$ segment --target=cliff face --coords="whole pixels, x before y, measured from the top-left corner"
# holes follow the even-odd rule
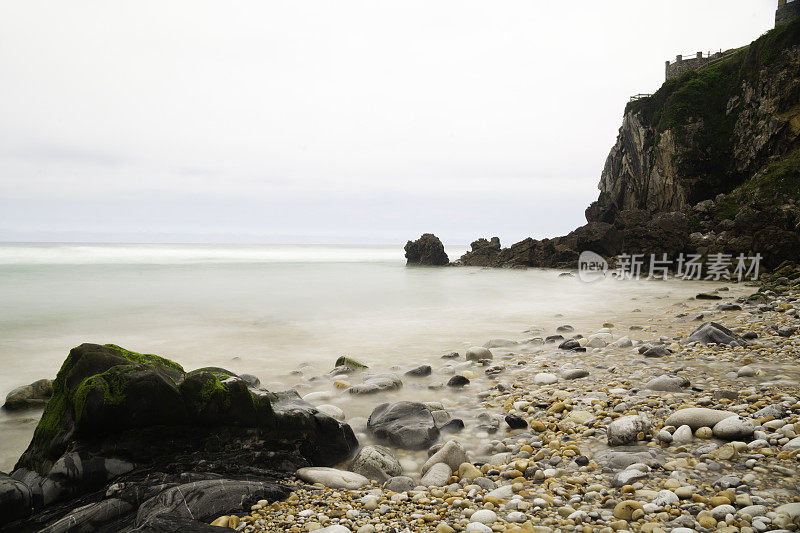
[[[719,194],[727,194],[764,169],[775,159],[786,155],[797,145],[800,132],[800,41],[796,23],[771,32],[718,65],[697,73],[689,72],[680,78],[666,82],[654,96],[629,103],[617,140],[608,157],[599,182],[600,197],[587,211],[587,219],[611,222],[621,210],[642,209],[650,212],[683,211],[701,201],[715,198]]]
[[[599,198],[586,209],[587,224],[564,236],[538,241],[529,238],[506,249],[479,239],[461,259],[461,264],[485,266],[520,266],[575,267],[580,251],[591,250],[608,257],[623,253],[701,253],[762,254],[766,266],[774,267],[784,261],[800,261],[800,20],[778,27],[714,66],[667,81],[654,95],[628,103],[616,141],[601,172]]]

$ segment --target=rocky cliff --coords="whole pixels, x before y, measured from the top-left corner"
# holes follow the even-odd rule
[[[786,260],[800,261],[800,20],[774,29],[717,65],[667,81],[654,95],[629,103],[616,141],[601,172],[599,198],[586,209],[587,224],[564,236],[538,241],[529,238],[508,248],[501,248],[498,241],[477,240],[459,262],[479,266],[518,266],[575,267],[579,252],[589,249],[608,257],[623,253],[728,253],[763,254],[765,266],[774,267]]]

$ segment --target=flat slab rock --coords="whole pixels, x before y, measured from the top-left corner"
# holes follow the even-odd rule
[[[355,490],[369,484],[369,480],[365,476],[352,472],[325,467],[307,467],[299,469],[296,473],[297,477],[309,483],[321,483],[327,487],[340,489]]]

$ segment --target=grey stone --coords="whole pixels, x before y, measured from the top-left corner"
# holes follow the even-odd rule
[[[589,376],[589,372],[585,369],[577,368],[573,368],[575,369],[570,369],[562,370],[561,375],[562,379],[570,380],[577,379]]]
[[[9,410],[19,410],[27,408],[39,407],[43,406],[52,394],[52,381],[48,379],[40,379],[30,384],[15,388],[7,396],[3,408]]]
[[[361,448],[351,464],[351,470],[356,473],[377,481],[382,482],[387,480],[391,477],[402,475],[403,470],[399,462],[387,447],[375,445],[369,445]]]
[[[754,434],[755,428],[751,420],[738,416],[725,418],[713,426],[713,435],[718,438],[726,440],[749,440]]]
[[[635,441],[638,433],[648,431],[651,425],[649,420],[645,417],[640,415],[629,415],[618,418],[609,424],[607,434],[608,444],[612,446],[623,445]]]
[[[647,382],[644,386],[645,389],[656,391],[675,392],[681,392],[684,388],[689,386],[689,380],[681,376],[672,376],[664,374],[654,378]]]
[[[620,487],[631,484],[641,479],[647,478],[649,473],[634,469],[629,469],[616,473],[611,484],[615,487]]]
[[[330,488],[354,490],[368,484],[369,480],[363,475],[353,472],[325,467],[308,467],[297,470],[296,475],[301,479],[309,483],[320,483]]]
[[[669,416],[665,422],[665,425],[671,425],[677,427],[684,425],[689,425],[694,432],[701,427],[709,427],[713,428],[717,423],[724,419],[733,416],[737,415],[730,411],[718,410],[706,408],[693,407],[676,411]]]
[[[421,485],[426,487],[433,486],[443,486],[448,483],[453,471],[446,463],[437,463],[429,467],[426,473],[422,478],[420,482]]]
[[[473,346],[468,349],[466,353],[466,359],[475,361],[487,359],[493,359],[492,352],[487,348],[477,346]]]
[[[363,395],[394,390],[396,390],[402,387],[402,380],[395,374],[379,374],[366,377],[363,383],[352,386],[347,390],[352,394]]]
[[[483,347],[488,349],[489,348],[495,348],[511,346],[519,344],[518,342],[513,340],[507,339],[492,339],[484,344]]]
[[[699,342],[705,344],[711,343],[735,346],[747,346],[747,342],[739,337],[729,329],[715,322],[707,322],[702,324],[692,332],[686,340],[686,342]]]
[[[447,464],[450,468],[451,472],[457,470],[461,464],[468,461],[467,452],[459,442],[453,440],[449,440],[435,453],[426,461],[422,467],[421,472],[424,475],[434,464],[441,463]]]
[[[5,474],[0,473],[0,518],[0,525],[15,520],[27,517],[31,510],[33,494],[30,487],[22,482],[12,478]]]
[[[397,447],[408,449],[426,449],[439,438],[439,431],[431,414],[424,404],[417,402],[400,401],[402,402],[385,403],[376,407],[370,415],[367,426],[369,432],[378,439],[389,443]]]
[[[416,485],[414,481],[411,477],[405,476],[395,476],[387,480],[383,487],[397,493],[413,490]]]
[[[662,345],[657,345],[651,347],[643,352],[642,356],[651,358],[668,356],[672,353],[669,349]]]
[[[421,365],[406,372],[405,375],[412,377],[422,377],[430,375],[432,373],[432,369],[430,365]]]

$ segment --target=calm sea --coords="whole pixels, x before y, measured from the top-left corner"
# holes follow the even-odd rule
[[[466,268],[406,268],[402,246],[160,245],[0,244],[0,397],[15,387],[43,377],[54,377],[70,348],[84,342],[114,343],[139,352],[154,353],[174,359],[188,369],[212,365],[255,374],[270,388],[286,387],[289,372],[305,362],[320,372],[329,371],[337,355],[348,354],[377,368],[398,365],[404,368],[438,359],[439,355],[499,337],[517,339],[532,335],[523,331],[535,325],[549,332],[562,322],[596,330],[606,319],[669,296],[684,297],[699,291],[696,284],[676,282],[618,282],[586,284],[552,270],[521,270]],[[0,413],[0,470],[8,471],[27,444],[39,413],[35,411],[15,414]],[[459,256],[464,249],[447,249],[452,259]]]

